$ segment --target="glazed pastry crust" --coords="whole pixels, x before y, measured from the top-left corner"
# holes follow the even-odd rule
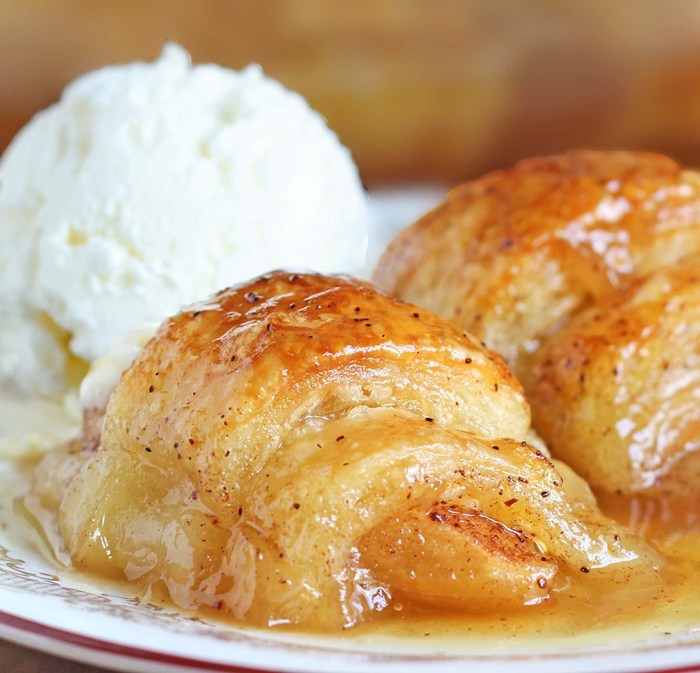
[[[546,600],[577,576],[626,583],[633,574],[655,574],[659,558],[630,532],[602,516],[585,484],[565,467],[557,468],[542,451],[526,442],[531,418],[520,386],[501,359],[450,322],[349,279],[277,272],[223,292],[167,321],[125,374],[110,399],[95,448],[96,416],[89,413],[84,440],[46,458],[36,473],[32,510],[56,511],[66,550],[74,566],[113,578],[127,577],[149,594],[164,589],[179,606],[217,608],[251,624],[348,627],[378,614],[399,600],[408,606],[494,612]]]
[[[696,333],[699,317],[696,270],[700,265],[700,183],[696,172],[685,171],[669,158],[645,153],[582,151],[522,162],[512,169],[493,173],[453,190],[443,204],[398,236],[378,262],[374,277],[378,284],[400,297],[425,306],[457,322],[502,354],[522,381],[533,406],[535,427],[554,453],[571,464],[597,488],[630,493],[648,489],[697,493],[699,418],[692,401],[699,374]]]

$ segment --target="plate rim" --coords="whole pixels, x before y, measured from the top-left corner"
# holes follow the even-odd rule
[[[243,665],[230,662],[203,659],[181,654],[172,654],[162,651],[100,638],[17,615],[0,608],[0,638],[52,655],[67,658],[87,664],[110,667],[125,671],[173,671],[207,673],[291,673],[309,670],[300,662],[283,669],[260,666]],[[610,670],[644,673],[700,673],[700,649],[690,644],[689,650],[698,654],[697,659],[693,662],[663,667],[645,667],[637,660],[629,666],[620,659],[619,666]],[[584,668],[601,663],[587,658],[617,656],[624,654],[620,650],[611,652],[590,652],[587,656],[571,658],[563,653],[553,659],[551,655],[543,657],[551,663],[558,659],[562,663],[573,664],[576,660],[585,667],[576,670],[600,670]],[[459,661],[469,664],[473,673],[477,671],[480,664],[487,663],[481,658],[465,656],[452,658],[452,663]],[[500,660],[502,665],[506,666],[518,663],[515,659],[511,662]],[[146,664],[147,668],[134,669],[133,663]],[[372,664],[367,661],[368,671],[372,670]],[[422,661],[421,665],[428,665],[430,661]],[[440,664],[439,658],[435,658],[435,664]],[[333,668],[340,671],[336,664]]]

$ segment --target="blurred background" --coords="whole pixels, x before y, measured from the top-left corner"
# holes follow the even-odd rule
[[[689,165],[700,165],[700,0],[471,0],[113,0],[0,0],[0,151],[35,112],[56,100],[65,84],[80,73],[110,63],[155,59],[165,39],[177,40],[190,51],[195,62],[213,61],[235,68],[257,61],[266,72],[304,95],[325,117],[352,151],[368,186],[424,182],[453,184],[523,157],[576,147],[631,148],[663,151]]]

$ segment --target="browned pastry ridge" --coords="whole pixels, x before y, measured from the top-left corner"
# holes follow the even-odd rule
[[[696,172],[685,171],[667,157],[643,153],[579,151],[559,156],[529,160],[453,189],[444,203],[399,235],[391,244],[377,265],[374,278],[379,285],[406,300],[416,302],[458,323],[503,355],[523,384],[532,407],[534,427],[557,457],[562,458],[597,488],[611,492],[669,492],[698,495],[700,480],[700,182]]]
[[[603,577],[622,583],[643,572],[655,573],[655,554],[627,530],[602,516],[583,481],[525,441],[531,418],[520,386],[501,359],[450,322],[349,279],[277,272],[223,292],[165,322],[120,381],[107,406],[97,448],[92,438],[96,424],[93,412],[83,441],[47,457],[36,472],[33,506],[56,511],[65,546],[75,567],[114,577],[128,577],[148,591],[163,586],[181,607],[211,606],[254,624],[297,624],[329,628],[350,626],[395,603],[467,610],[501,610],[545,600],[561,586]]]

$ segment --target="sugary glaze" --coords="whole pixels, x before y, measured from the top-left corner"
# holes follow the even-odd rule
[[[645,597],[663,590],[664,558],[627,529],[602,515],[585,483],[563,464],[554,465],[540,449],[528,443],[529,409],[519,385],[501,359],[451,323],[353,280],[277,272],[224,292],[166,322],[125,373],[105,409],[89,412],[82,440],[45,458],[37,470],[29,509],[54,512],[74,567],[110,578],[126,578],[152,595],[166,589],[173,602],[187,608],[207,607],[254,625],[292,625],[334,631],[402,610],[406,615],[444,611],[460,614],[504,614],[603,586],[618,592],[634,583]]]
[[[374,280],[393,293],[454,320],[504,356],[522,382],[532,407],[534,427],[557,457],[563,458],[598,490],[633,493],[651,490],[697,497],[700,480],[700,183],[697,172],[684,171],[669,158],[643,153],[583,151],[522,162],[510,170],[493,173],[451,191],[445,202],[396,238],[377,265]]]

